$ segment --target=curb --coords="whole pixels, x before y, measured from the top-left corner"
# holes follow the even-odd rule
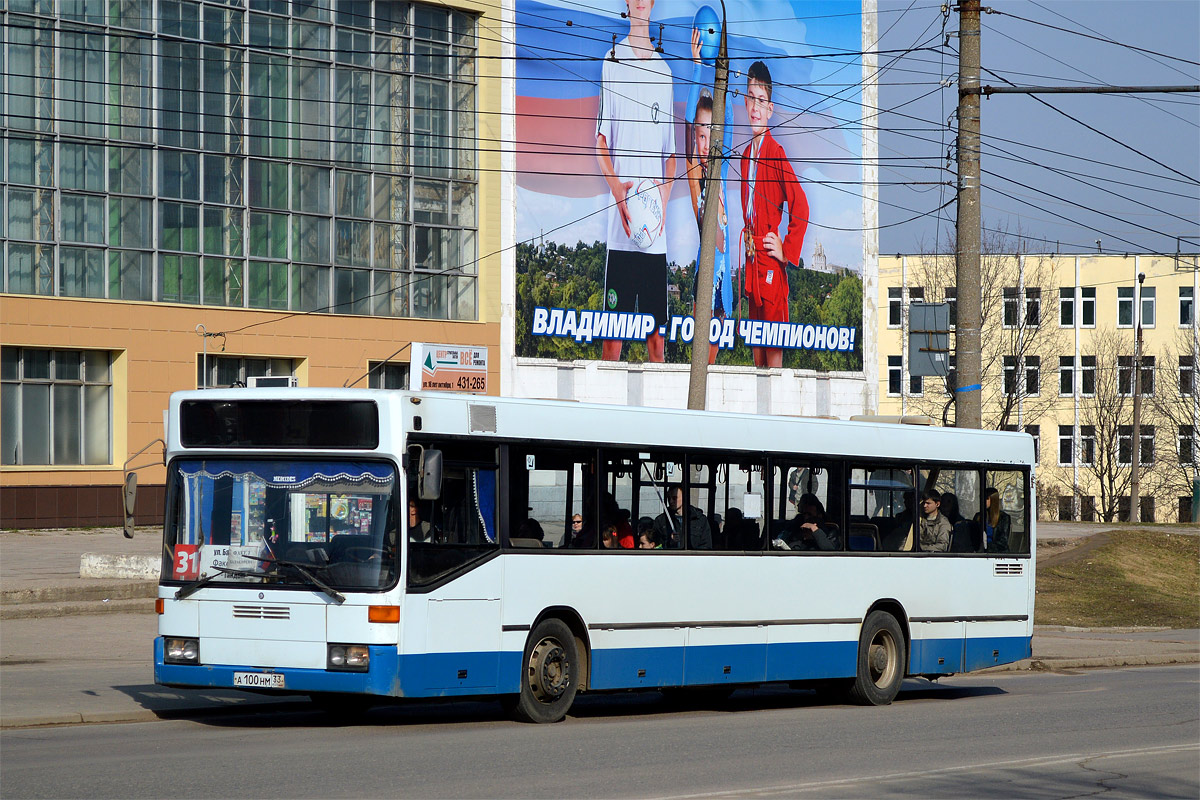
[[[141,597],[82,601],[48,602],[38,602],[9,605],[0,605],[0,620],[11,620],[107,614],[114,613],[154,613],[153,593]]]
[[[63,712],[54,714],[7,717],[0,720],[0,730],[22,729],[87,724],[109,724],[163,721],[185,718],[195,718],[255,713],[264,708],[272,712],[313,710],[318,708],[306,699],[298,700],[291,698],[273,702],[258,702],[241,705],[186,706],[161,710],[135,709],[127,711],[75,712]]]
[[[73,586],[63,585],[24,589],[5,590],[0,595],[0,605],[7,606],[13,605],[88,601],[101,602],[112,600],[154,598],[157,593],[157,581],[107,581]]]
[[[1035,658],[965,674],[986,674],[1010,672],[1051,672],[1069,669],[1106,668],[1121,667],[1156,666],[1200,663],[1200,653],[1182,653],[1178,654],[1139,656],[1106,656],[1069,659]]]

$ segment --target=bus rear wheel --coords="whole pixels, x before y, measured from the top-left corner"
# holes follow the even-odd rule
[[[569,627],[558,618],[542,620],[532,631],[525,647],[520,691],[515,710],[517,717],[527,722],[540,723],[557,722],[564,718],[573,703],[578,688],[579,660],[575,637]]]
[[[904,636],[897,619],[889,613],[877,610],[870,613],[864,622],[860,636],[856,677],[850,689],[851,700],[863,705],[889,705],[899,691],[906,670]]]

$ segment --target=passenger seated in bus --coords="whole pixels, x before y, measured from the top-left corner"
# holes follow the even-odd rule
[[[942,496],[936,489],[928,488],[922,492],[919,538],[921,550],[931,552],[943,552],[948,551],[953,527],[949,520],[941,512]]]
[[[880,549],[884,551],[911,551],[913,547],[913,537],[914,517],[912,509],[911,491],[903,491],[903,507],[901,511],[891,522],[891,526],[885,532],[884,528],[889,522],[888,517],[880,517],[873,520],[880,526]]]
[[[408,538],[410,542],[416,542],[429,543],[435,541],[435,531],[431,523],[422,519],[418,503],[410,498],[408,502]]]
[[[581,534],[583,529],[583,518],[580,514],[576,513],[572,517],[567,526],[561,545],[563,547],[569,546],[572,539]]]
[[[669,509],[655,518],[655,528],[667,548],[679,548],[684,546],[684,497],[682,487],[675,485],[667,488],[665,500]],[[702,511],[694,506],[689,506],[687,512],[688,522],[686,534],[686,544],[689,549],[712,550],[712,539],[708,523]]]
[[[594,523],[586,519],[582,519],[579,526],[572,525],[573,530],[564,540],[562,547],[578,549],[589,549],[595,547],[596,543],[596,529]]]
[[[842,549],[840,532],[834,524],[827,522],[823,506],[818,498],[810,493],[803,493],[798,500],[799,512],[788,524],[783,536],[773,542],[778,549],[835,551]]]
[[[975,521],[985,533],[983,545],[986,552],[1008,552],[1011,529],[1011,517],[1000,509],[1000,498],[998,490],[994,487],[988,487],[985,491],[985,510],[975,515]]]
[[[649,517],[643,517],[639,520],[638,529],[638,549],[662,549],[663,545],[655,528],[653,519]]]
[[[635,545],[634,531],[629,521],[630,514],[627,510],[621,509],[611,492],[605,491],[602,496],[602,511],[601,524],[602,528],[610,524],[616,526],[618,543],[624,549],[633,549]]]
[[[971,523],[963,518],[959,510],[959,504],[956,494],[949,492],[943,492],[941,496],[941,513],[950,521],[952,529],[949,552],[972,552],[974,548],[971,544]]]
[[[538,521],[532,518],[527,518],[518,525],[517,538],[531,539],[540,542],[544,541],[544,530]]]

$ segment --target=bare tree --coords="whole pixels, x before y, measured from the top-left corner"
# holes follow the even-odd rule
[[[1162,437],[1172,445],[1160,447],[1158,470],[1161,474],[1163,494],[1172,499],[1192,495],[1194,479],[1200,466],[1200,457],[1197,424],[1200,413],[1200,402],[1195,379],[1200,347],[1197,336],[1197,330],[1179,330],[1174,341],[1158,357],[1153,396],[1148,399],[1162,427]]]
[[[981,309],[982,353],[981,362],[982,420],[986,427],[997,429],[1014,428],[1019,425],[1034,424],[1052,411],[1057,399],[1052,377],[1064,343],[1064,332],[1055,321],[1053,299],[1058,297],[1057,256],[1030,254],[1029,243],[1018,230],[1011,234],[1004,230],[985,234],[981,263]],[[936,303],[954,299],[957,290],[954,257],[935,253],[921,255],[914,266],[910,285],[921,289],[926,300]],[[945,380],[939,393],[932,391],[910,401],[915,412],[946,420],[955,389]],[[948,240],[946,246],[953,253],[953,240]]]

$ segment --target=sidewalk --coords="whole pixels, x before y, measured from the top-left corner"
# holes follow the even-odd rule
[[[153,528],[139,531],[131,541],[123,538],[118,528],[87,531],[4,532],[0,541],[0,728],[92,722],[137,721],[248,710],[261,705],[309,707],[307,699],[298,695],[265,696],[226,690],[181,690],[153,685],[152,646],[158,621],[152,609],[156,583],[153,579],[79,578],[80,556],[88,552],[112,558],[115,565],[128,555],[156,561],[161,533]],[[1084,629],[1036,626],[1031,659],[989,671],[1052,670],[1200,662],[1200,630]]]

